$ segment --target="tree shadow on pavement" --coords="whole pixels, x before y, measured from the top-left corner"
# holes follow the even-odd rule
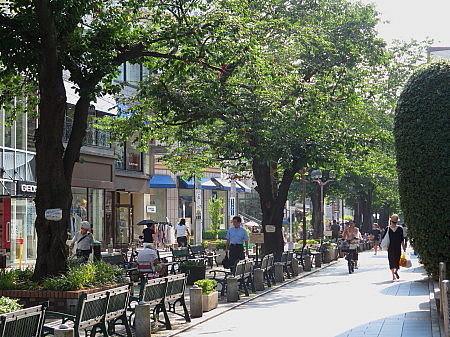
[[[422,311],[412,311],[386,317],[371,321],[361,325],[352,328],[342,333],[334,335],[333,337],[354,337],[386,335],[387,336],[406,337],[411,336],[432,337],[432,328],[429,309]]]

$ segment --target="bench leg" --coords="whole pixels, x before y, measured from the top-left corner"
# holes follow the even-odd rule
[[[180,304],[182,305],[184,313],[184,317],[186,321],[187,322],[191,322],[191,320],[189,312],[186,305],[185,300],[186,299],[182,298],[180,300]]]
[[[128,337],[132,337],[132,334],[131,329],[126,316],[126,313],[124,313],[124,315],[120,318],[122,322],[125,327],[126,332],[127,336]]]
[[[167,330],[171,330],[172,329],[169,317],[167,311],[167,310],[164,303],[161,306],[165,321],[165,326]]]

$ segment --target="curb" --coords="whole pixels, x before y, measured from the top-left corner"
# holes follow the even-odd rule
[[[443,327],[441,323],[437,309],[436,297],[435,296],[436,292],[435,291],[435,287],[433,279],[430,277],[428,277],[429,296],[430,302],[430,310],[431,320],[432,336],[435,337],[441,337],[446,335],[444,334],[443,333]]]
[[[307,272],[303,273],[297,277],[289,279],[278,285],[272,287],[242,301],[232,305],[213,315],[195,323],[188,326],[183,327],[179,330],[176,331],[164,337],[172,337],[178,335],[212,319],[240,306],[256,299],[260,297],[278,289],[284,286],[292,283],[310,275],[320,271],[333,265],[338,264],[339,260],[330,263],[314,270]],[[434,336],[432,337],[440,337],[440,335]]]

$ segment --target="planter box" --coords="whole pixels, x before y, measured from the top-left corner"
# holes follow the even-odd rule
[[[180,266],[180,272],[188,275],[187,279],[187,283],[188,285],[192,285],[197,281],[203,279],[205,279],[206,270],[206,266],[187,266],[189,267],[184,266]]]
[[[206,295],[202,295],[202,300],[203,312],[206,312],[215,309],[218,305],[218,292],[216,291],[214,292]]]
[[[79,296],[82,294],[87,294],[106,290],[114,288],[121,285],[112,285],[108,286],[88,289],[84,289],[73,291],[63,291],[41,290],[0,290],[0,297],[3,296],[14,298],[18,298],[20,303],[24,305],[24,307],[28,307],[40,305],[49,300],[49,306],[48,310],[61,312],[75,315]]]

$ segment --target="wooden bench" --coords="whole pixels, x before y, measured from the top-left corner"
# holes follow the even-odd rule
[[[45,312],[45,307],[41,305],[20,310],[0,315],[0,337],[34,337],[41,336]]]
[[[114,331],[115,326],[119,320],[124,324],[127,333],[127,337],[132,337],[131,332],[126,317],[126,310],[128,306],[130,297],[130,286],[123,286],[114,289],[88,294],[83,294],[79,297],[76,311],[76,315],[73,315],[57,312],[46,311],[46,319],[54,316],[59,319],[45,324],[44,325],[44,335],[54,334],[54,329],[62,323],[74,329],[74,337],[80,337],[81,330],[90,330],[93,337],[98,332],[108,337],[108,330],[107,323],[110,325],[109,330]]]
[[[263,277],[266,282],[267,286],[270,287],[274,284],[275,284],[275,280],[273,272],[274,257],[273,254],[267,254],[269,255],[265,255],[261,261],[260,268],[262,269],[263,273]]]
[[[190,322],[190,316],[186,306],[184,296],[186,285],[186,275],[182,274],[155,279],[151,279],[141,283],[140,291],[138,297],[132,297],[130,302],[144,302],[153,306],[152,315],[155,319],[157,321],[165,325],[166,329],[170,329],[172,328],[168,313],[169,312],[183,316],[187,322]],[[134,307],[130,307],[131,313],[129,317],[130,325],[134,326],[133,320],[134,314]],[[175,309],[177,302],[183,307],[183,314],[178,314]],[[164,316],[164,321],[159,320],[159,314],[162,312]],[[166,306],[166,301],[170,305],[168,310]]]
[[[202,259],[207,260],[209,266],[212,267],[214,262],[215,262],[217,267],[219,266],[217,260],[217,258],[219,255],[213,252],[210,252],[206,250],[203,246],[204,245],[196,245],[192,246],[189,246],[190,256],[193,259]]]

